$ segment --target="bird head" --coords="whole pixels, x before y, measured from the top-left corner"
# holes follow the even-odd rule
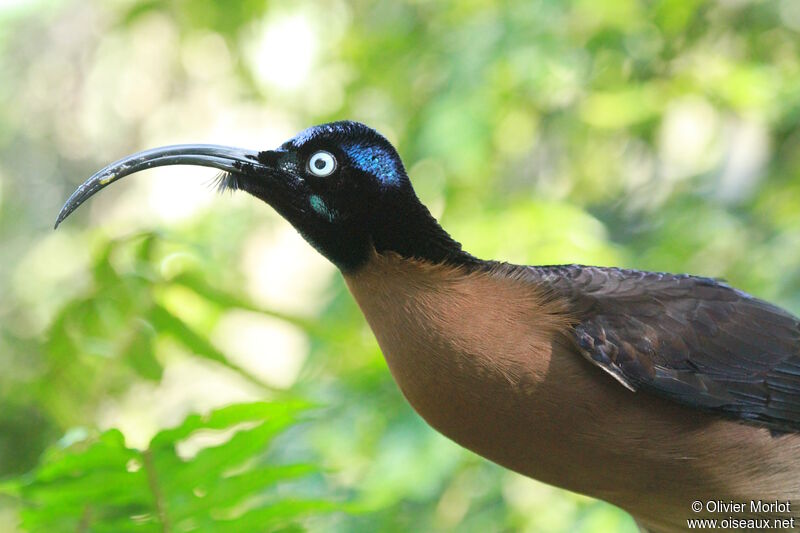
[[[384,137],[372,129],[358,122],[340,121],[308,128],[273,150],[257,151],[214,145],[178,145],[152,149],[126,157],[100,170],[80,186],[67,201],[57,218],[56,227],[72,212],[93,194],[122,177],[153,167],[169,165],[196,165],[217,168],[224,172],[219,179],[220,189],[244,191],[266,202],[294,226],[307,241],[344,272],[353,271],[365,263],[373,252],[393,251],[401,255],[439,262],[469,258],[439,225],[417,198],[398,153]]]

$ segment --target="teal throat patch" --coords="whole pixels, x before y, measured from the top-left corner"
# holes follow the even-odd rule
[[[328,207],[324,201],[320,196],[316,195],[311,195],[309,198],[309,202],[312,209],[319,214],[331,222],[336,218],[336,213],[328,208]]]

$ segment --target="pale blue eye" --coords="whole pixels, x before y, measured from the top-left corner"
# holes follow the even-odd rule
[[[308,171],[314,175],[321,177],[326,177],[333,173],[336,168],[336,160],[332,154],[326,151],[318,151],[311,156],[308,162]]]

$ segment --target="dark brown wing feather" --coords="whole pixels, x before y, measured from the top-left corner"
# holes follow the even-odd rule
[[[800,320],[784,310],[711,278],[572,265],[552,267],[531,267],[532,271],[561,297],[566,298],[578,322],[571,331],[576,345],[583,355],[630,388],[648,390],[688,405],[715,411],[781,431],[800,431]]]

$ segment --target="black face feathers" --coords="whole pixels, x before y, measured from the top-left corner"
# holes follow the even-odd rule
[[[316,248],[344,271],[354,271],[367,260],[373,248],[379,252],[393,251],[405,257],[423,259],[435,262],[471,262],[476,260],[461,250],[461,246],[446,233],[416,196],[399,155],[390,142],[374,130],[358,122],[342,121],[308,128],[282,145],[277,152],[284,152],[294,166],[292,171],[303,177],[307,193],[308,208],[304,213],[287,217]],[[310,163],[320,157],[334,159],[334,170],[329,174],[320,177]]]

